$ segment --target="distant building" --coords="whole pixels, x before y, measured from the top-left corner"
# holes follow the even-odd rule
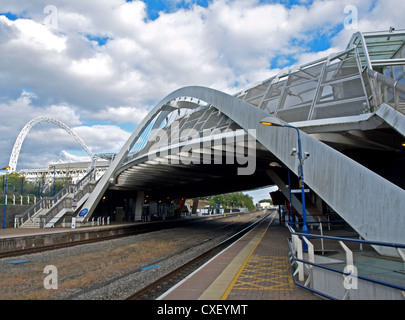
[[[259,208],[262,209],[268,209],[272,207],[272,204],[269,202],[260,202],[262,203],[258,203]]]
[[[28,181],[36,181],[45,178],[46,181],[52,181],[53,178],[58,179],[71,179],[72,182],[75,183],[84,177],[88,173],[91,166],[91,162],[57,162],[59,163],[50,164],[48,168],[36,169],[24,169],[17,172],[22,176]],[[110,164],[110,161],[104,160],[98,160],[96,163],[96,181],[100,178],[108,168]]]

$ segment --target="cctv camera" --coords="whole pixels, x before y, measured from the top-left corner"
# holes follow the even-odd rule
[[[306,152],[304,152],[304,157],[306,158],[310,157],[310,153]]]
[[[297,149],[295,148],[293,148],[290,155],[293,156],[295,156],[296,152],[297,154]]]

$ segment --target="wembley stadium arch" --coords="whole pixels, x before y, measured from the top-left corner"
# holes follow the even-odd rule
[[[43,122],[48,123],[54,124],[58,126],[63,129],[78,142],[81,147],[85,150],[93,161],[93,156],[90,150],[81,138],[72,130],[68,126],[62,122],[58,120],[51,117],[46,116],[42,116],[33,119],[26,124],[20,132],[14,144],[10,158],[9,163],[9,169],[8,171],[12,173],[16,171],[19,155],[24,141],[26,137],[32,128],[36,125]]]

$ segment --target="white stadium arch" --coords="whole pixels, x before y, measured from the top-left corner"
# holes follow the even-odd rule
[[[77,141],[81,146],[88,154],[93,161],[93,156],[91,152],[87,146],[82,139],[67,126],[67,125],[60,121],[50,117],[45,116],[41,116],[33,119],[26,124],[19,134],[16,140],[10,157],[9,164],[9,172],[11,173],[16,171],[17,164],[20,151],[23,143],[27,135],[32,128],[37,124],[43,122],[55,124],[63,129]]]

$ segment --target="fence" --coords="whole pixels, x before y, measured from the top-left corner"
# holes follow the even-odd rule
[[[296,232],[291,226],[288,226],[291,236],[288,240],[290,251],[288,256],[292,275],[294,283],[299,286],[311,291],[328,299],[405,299],[405,253],[401,250],[405,248],[405,244],[401,244],[362,240],[342,236],[340,237],[324,235],[322,231],[322,223],[318,221],[320,228],[322,234],[308,234]],[[396,251],[399,257],[388,260],[383,260],[385,265],[390,264],[397,269],[392,271],[395,275],[391,277],[392,281],[386,280],[382,280],[382,277],[360,274],[359,270],[356,266],[356,257],[354,254],[354,250],[349,248],[349,244],[359,246],[359,252],[363,251],[366,246],[371,250],[375,246],[386,247]],[[344,260],[338,260],[321,256],[315,254],[314,240],[320,240],[320,252],[325,254],[324,241],[328,241],[337,242],[344,253]],[[328,221],[326,223],[332,223]]]
[[[74,195],[75,200],[78,201],[88,192],[92,191],[92,187],[89,183],[95,179],[94,174],[94,168],[92,168],[80,181],[75,184],[68,184],[52,198],[44,198],[29,208],[24,214],[15,216],[14,228],[17,228],[21,226],[29,220],[33,221],[33,218],[36,217],[34,223],[39,227],[43,227],[59,212],[64,208],[72,208],[73,197],[68,197],[68,195]]]
[[[365,71],[368,77],[367,92],[370,97],[370,103],[372,110],[369,111],[373,112],[382,104],[385,103],[391,106],[401,113],[405,113],[405,84],[387,77],[373,70],[368,69]]]

